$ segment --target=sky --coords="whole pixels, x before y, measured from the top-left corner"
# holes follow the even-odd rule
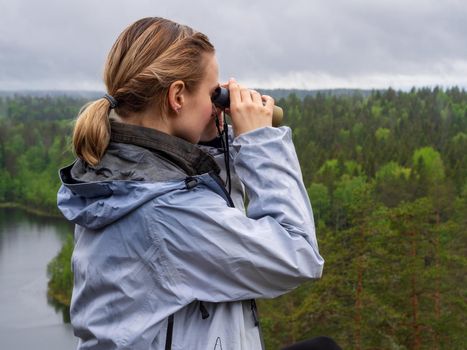
[[[467,89],[467,0],[228,0],[184,0],[0,0],[0,90],[81,90],[104,91],[102,72],[107,53],[118,36],[128,25],[141,18],[151,16],[165,17],[189,26],[206,34],[214,45],[219,63],[221,83],[233,76],[244,85],[254,88],[319,89],[347,88],[380,89],[391,87],[397,89],[408,89],[412,87],[457,86]]]

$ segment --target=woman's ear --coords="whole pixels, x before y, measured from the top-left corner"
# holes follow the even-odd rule
[[[184,95],[186,91],[185,83],[181,80],[177,80],[170,85],[168,93],[169,105],[172,111],[173,111],[177,114],[179,113],[184,103]]]

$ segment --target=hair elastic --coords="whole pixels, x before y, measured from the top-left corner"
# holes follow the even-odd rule
[[[110,108],[113,109],[117,107],[118,105],[118,103],[116,99],[112,96],[108,94],[106,94],[102,97],[108,100],[110,104]]]

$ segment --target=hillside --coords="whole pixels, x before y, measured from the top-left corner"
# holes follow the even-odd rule
[[[298,92],[281,98],[285,91],[277,91],[276,103],[284,108],[286,125],[290,125],[314,213],[320,250],[326,261],[324,274],[321,280],[308,283],[289,294],[271,301],[261,301],[260,307],[267,346],[272,349],[302,338],[320,335],[332,336],[346,349],[462,349],[465,344],[466,305],[467,197],[467,93],[457,88],[437,89],[415,89],[405,92],[391,90],[367,92],[323,93],[299,96]],[[55,198],[58,187],[57,168],[74,160],[69,146],[73,119],[86,98],[73,96],[24,95],[0,98],[0,202],[16,202],[55,212]],[[69,296],[71,281],[66,265],[70,262],[71,239],[60,256],[50,265],[51,294]]]

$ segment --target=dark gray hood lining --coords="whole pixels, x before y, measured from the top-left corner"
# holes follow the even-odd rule
[[[111,122],[111,134],[109,146],[99,164],[92,166],[79,159],[74,164],[69,170],[69,174],[67,182],[94,182],[119,180],[142,181],[164,181],[184,179],[188,176],[194,176],[211,172],[220,173],[220,169],[213,156],[203,150],[197,145],[192,144],[182,139],[153,129],[115,122]],[[66,173],[62,172],[62,179]]]
[[[162,156],[180,168],[190,176],[198,175],[212,171],[218,173],[221,171],[212,156],[202,150],[196,145],[177,137],[169,135],[154,129],[111,121],[111,135],[110,140],[114,142],[131,144],[143,147]]]

